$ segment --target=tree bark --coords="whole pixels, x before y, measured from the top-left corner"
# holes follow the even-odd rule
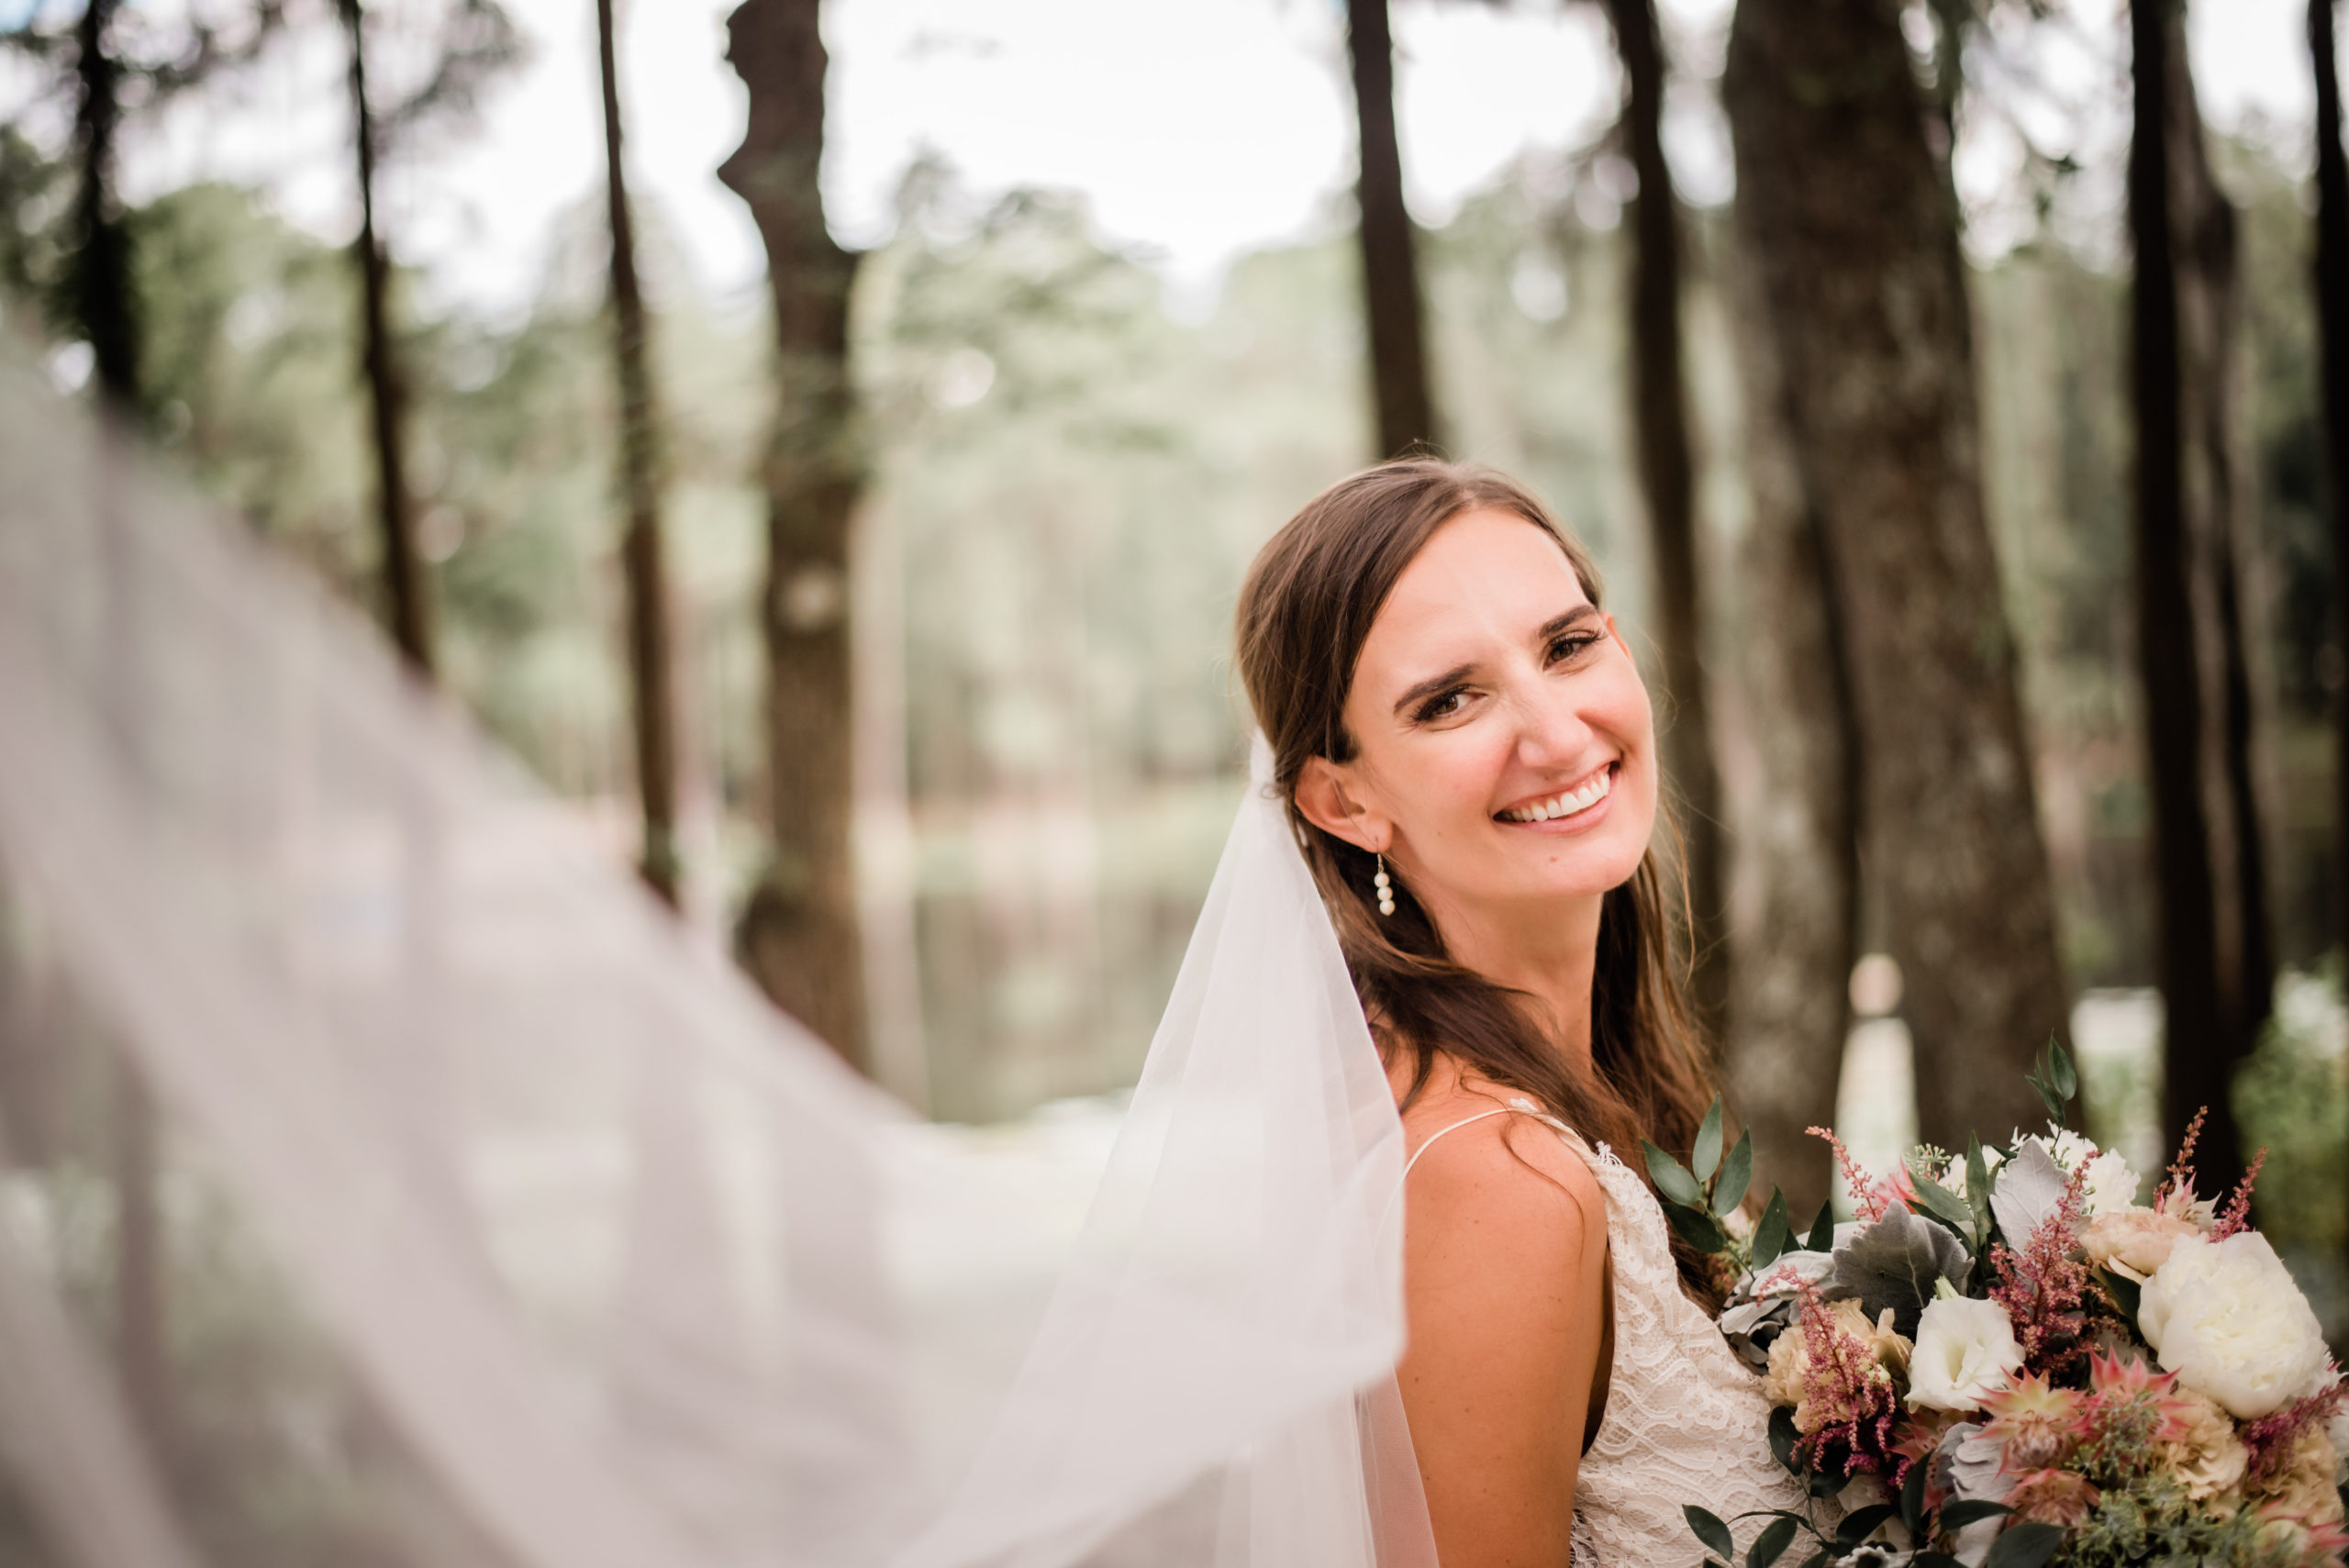
[[[1359,123],[1358,223],[1379,458],[1393,458],[1417,444],[1435,445],[1437,435],[1428,369],[1413,226],[1404,200],[1394,105],[1392,47],[1386,0],[1347,0],[1348,45]]]
[[[137,334],[129,273],[128,240],[117,207],[114,183],[117,138],[120,123],[120,66],[109,51],[107,35],[119,0],[89,0],[77,26],[77,71],[80,91],[77,111],[77,140],[81,164],[78,205],[78,246],[73,274],[75,307],[81,329],[93,352],[93,371],[101,396],[119,414],[134,409],[138,395]]]
[[[2224,1047],[2237,1061],[2250,1053],[2271,1008],[2275,969],[2265,840],[2256,770],[2256,720],[2243,597],[2248,547],[2236,412],[2242,312],[2237,213],[2216,183],[2190,71],[2182,7],[2167,18],[2169,167],[2173,249],[2178,293],[2185,504],[2203,702],[2203,791],[2211,833],[2220,997],[2228,1034]]]
[[[2034,1051],[2067,1026],[2048,860],[2039,830],[2012,646],[1984,509],[1970,324],[1954,219],[1926,136],[1927,114],[1893,10],[1877,0],[1742,0],[1732,23],[1723,92],[1735,136],[1741,218],[1781,367],[1792,447],[1840,625],[1858,738],[1865,874],[1905,979],[1904,1016],[1915,1044],[1920,1132],[1946,1147],[2037,1119],[2022,1072]]]
[[[2316,85],[2316,175],[2318,206],[2312,280],[2319,320],[2321,438],[2335,576],[2335,639],[2349,651],[2349,154],[2344,153],[2333,0],[2308,0],[2307,24]],[[2344,947],[2349,947],[2349,683],[2344,681],[2336,713],[2338,768],[2335,796],[2336,931]]]
[[[1783,377],[1751,267],[1732,259],[1728,276],[1744,406],[1745,460],[1752,510],[1724,599],[1725,641],[1739,656],[1726,662],[1722,783],[1730,817],[1731,939],[1734,945],[1723,1073],[1736,1110],[1755,1136],[1755,1191],[1782,1187],[1798,1221],[1807,1223],[1831,1191],[1831,1154],[1806,1129],[1833,1123],[1850,1012],[1848,979],[1857,952],[1859,751],[1838,618],[1820,552],[1818,517],[1807,499],[1793,447]]]
[[[1706,1033],[1718,1043],[1727,1018],[1731,955],[1723,930],[1726,905],[1720,781],[1713,751],[1703,644],[1704,619],[1680,317],[1681,240],[1675,189],[1660,136],[1666,69],[1653,0],[1609,0],[1609,10],[1628,82],[1622,125],[1640,189],[1632,206],[1629,283],[1631,396],[1639,473],[1649,516],[1668,719],[1662,737],[1667,772],[1678,798],[1693,1001]]]
[[[362,284],[364,379],[368,384],[377,473],[383,576],[389,628],[408,665],[429,680],[434,666],[425,572],[417,541],[413,506],[406,478],[404,393],[389,328],[388,263],[375,224],[376,129],[366,86],[363,0],[338,0],[351,45],[349,84],[352,103],[361,228],[354,249]]]
[[[637,772],[642,818],[641,876],[673,909],[679,902],[676,830],[677,752],[665,564],[660,502],[658,426],[648,356],[646,318],[637,270],[631,215],[624,172],[613,0],[596,0],[611,250],[610,265],[620,428],[619,479],[628,516],[621,557],[628,595],[628,641],[634,711]]]
[[[2173,62],[2166,0],[2140,0],[2130,8],[2134,105],[2127,189],[2136,269],[2132,300],[2133,406],[2137,451],[2137,640],[2154,809],[2159,973],[2165,1006],[2164,1131],[2174,1145],[2199,1107],[2209,1111],[2198,1158],[2206,1190],[2234,1179],[2240,1156],[2229,1096],[2232,1062],[2221,1003],[2210,840],[2202,774],[2203,699],[2181,448],[2184,428],[2178,288],[2173,250],[2171,152],[2166,128]]]
[[[765,472],[770,501],[770,566],[763,617],[769,654],[768,782],[773,861],[746,908],[737,939],[745,964],[772,996],[861,1067],[867,1062],[863,971],[850,846],[852,780],[847,572],[852,519],[862,479],[847,345],[850,295],[857,259],[834,243],[826,227],[818,180],[822,147],[826,55],[818,30],[818,0],[749,0],[730,16],[729,61],[749,88],[750,116],[744,142],[718,172],[751,207],[768,254],[776,337],[777,417]]]

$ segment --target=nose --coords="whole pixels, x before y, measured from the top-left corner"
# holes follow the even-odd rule
[[[1510,703],[1518,722],[1517,746],[1519,762],[1526,768],[1543,771],[1571,771],[1590,755],[1598,732],[1584,714],[1579,682],[1546,679],[1541,671],[1531,671],[1520,677]]]

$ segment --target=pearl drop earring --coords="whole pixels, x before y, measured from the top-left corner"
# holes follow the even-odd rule
[[[1376,892],[1379,912],[1382,917],[1391,917],[1396,910],[1392,883],[1385,865],[1383,854],[1377,856],[1377,867],[1374,879],[1374,886]]]

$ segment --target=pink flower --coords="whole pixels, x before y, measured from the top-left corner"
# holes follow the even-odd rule
[[[1991,1417],[1980,1435],[1982,1440],[2002,1450],[2002,1468],[2009,1473],[2043,1470],[2060,1463],[2076,1447],[2087,1400],[2079,1391],[2052,1386],[2044,1376],[2026,1375],[2018,1378],[2012,1387],[1983,1396],[1982,1407]]]
[[[2069,1528],[2082,1523],[2102,1499],[2099,1490],[2083,1476],[2070,1471],[2051,1468],[2033,1471],[2020,1477],[2005,1501],[2021,1518]]]

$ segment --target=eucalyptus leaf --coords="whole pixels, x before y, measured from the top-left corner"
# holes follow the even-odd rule
[[[1991,1184],[1986,1157],[1978,1136],[1970,1135],[1966,1163],[1966,1195],[1969,1207],[1973,1214],[1976,1248],[1978,1252],[1987,1236],[1993,1218],[1990,1204]]]
[[[2068,1054],[2056,1038],[2051,1036],[2048,1046],[2050,1078],[2057,1092],[2067,1101],[2077,1093],[2078,1082],[2074,1065]]]
[[[2098,1275],[2099,1282],[2127,1321],[2133,1326],[2138,1318],[2142,1296],[2142,1284],[2113,1272],[2106,1271]]]
[[[1663,1197],[1688,1207],[1701,1210],[1707,1206],[1699,1181],[1675,1159],[1647,1140],[1642,1139],[1641,1144],[1647,1170],[1658,1192]]]
[[[1767,1437],[1774,1455],[1782,1467],[1791,1473],[1801,1473],[1795,1451],[1799,1434],[1795,1425],[1792,1408],[1779,1406],[1772,1410],[1767,1426]]]
[[[1942,1530],[1954,1533],[1981,1520],[2013,1512],[2007,1505],[1986,1499],[1955,1499],[1947,1503],[1938,1511],[1937,1523]]]
[[[1964,1239],[1969,1239],[1974,1226],[1974,1214],[1967,1202],[1937,1184],[1931,1182],[1919,1182],[1912,1185],[1919,1206],[1927,1210],[1931,1217],[1950,1226]]]
[[[1810,1229],[1806,1244],[1806,1250],[1831,1254],[1835,1244],[1835,1227],[1831,1202],[1823,1205]]]
[[[1787,1204],[1782,1191],[1775,1189],[1753,1234],[1751,1258],[1752,1267],[1758,1272],[1766,1269],[1794,1242]]]
[[[1691,1167],[1699,1182],[1712,1178],[1720,1158],[1723,1136],[1723,1102],[1720,1095],[1716,1095],[1697,1135],[1692,1153]]]
[[[1718,1517],[1708,1510],[1694,1505],[1687,1505],[1683,1507],[1684,1517],[1691,1529],[1706,1547],[1721,1558],[1734,1560],[1734,1541],[1728,1526]]]
[[[1742,1205],[1751,1185],[1753,1158],[1750,1130],[1742,1131],[1739,1140],[1720,1165],[1713,1194],[1712,1212],[1716,1218],[1725,1218]]]
[[[2058,1525],[2034,1521],[2016,1524],[1999,1534],[1993,1541],[1985,1561],[1985,1568],[2043,1568],[2063,1541],[2064,1531]]]
[[[1838,1529],[1835,1542],[1838,1551],[1846,1552],[1862,1543],[1898,1513],[1898,1504],[1887,1502],[1858,1508],[1845,1516]]]
[[[1717,1254],[1728,1250],[1728,1239],[1710,1215],[1700,1208],[1690,1207],[1675,1203],[1666,1203],[1662,1206],[1671,1227],[1698,1252],[1708,1255]]]
[[[1901,1518],[1912,1539],[1922,1539],[1923,1529],[1925,1489],[1932,1467],[1925,1463],[1915,1463],[1910,1466],[1909,1473],[1900,1490],[1899,1502]]]
[[[1780,1517],[1765,1527],[1755,1539],[1746,1556],[1746,1568],[1770,1568],[1783,1554],[1794,1539],[1798,1521],[1790,1517]]]
[[[1956,1285],[1965,1279],[1970,1262],[1963,1242],[1946,1229],[1923,1219],[1897,1203],[1836,1251],[1833,1273],[1825,1295],[1831,1299],[1856,1298],[1872,1322],[1888,1308],[1893,1314],[1895,1330],[1913,1340],[1922,1308],[1934,1297],[1936,1279],[1946,1278]]]

